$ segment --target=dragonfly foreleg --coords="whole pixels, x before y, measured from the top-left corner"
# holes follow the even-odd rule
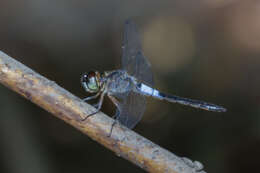
[[[101,92],[98,92],[98,93],[92,96],[90,96],[86,98],[83,99],[83,101],[87,101],[90,100],[95,99],[99,96]]]
[[[104,96],[106,93],[107,92],[102,92],[100,97],[96,111],[88,115],[83,119],[81,120],[84,121],[91,116],[99,112],[103,103],[104,97]]]

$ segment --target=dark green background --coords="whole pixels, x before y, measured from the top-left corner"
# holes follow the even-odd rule
[[[206,172],[215,173],[235,173],[257,171],[260,162],[259,158],[260,152],[259,146],[260,142],[260,80],[259,76],[260,68],[260,3],[256,1],[248,1],[200,0],[196,1],[170,0],[161,1],[153,0],[116,1],[96,0],[77,0],[71,1],[59,0],[0,0],[0,49],[36,71],[47,77],[81,98],[88,96],[81,87],[79,80],[82,73],[93,69],[101,71],[118,68],[120,63],[122,34],[124,21],[129,18],[133,18],[139,26],[143,41],[144,53],[152,64],[157,88],[166,92],[186,97],[204,100],[224,106],[229,110],[225,113],[213,113],[155,100],[148,99],[147,110],[142,120],[134,130],[143,136],[174,153],[202,162]],[[78,131],[1,85],[0,90],[0,154],[0,172],[9,173],[47,173],[96,172],[143,172],[143,170],[120,158]],[[110,115],[114,112],[111,101],[105,99],[102,111]]]

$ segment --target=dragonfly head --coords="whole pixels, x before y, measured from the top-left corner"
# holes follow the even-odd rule
[[[83,87],[87,92],[92,93],[96,93],[100,91],[101,87],[100,73],[96,71],[91,71],[87,73],[84,73],[81,77],[81,83]]]

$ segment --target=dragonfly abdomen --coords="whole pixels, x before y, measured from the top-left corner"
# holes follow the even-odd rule
[[[142,94],[148,96],[152,96],[159,99],[163,99],[165,98],[161,97],[160,92],[157,90],[149,86],[142,83],[138,83],[140,84],[137,84],[137,90]]]
[[[151,96],[158,99],[162,100],[166,100],[173,103],[178,103],[183,105],[190,106],[196,108],[203,109],[208,111],[221,112],[225,112],[226,110],[226,109],[220,106],[214,104],[208,103],[203,101],[190,99],[177,96],[163,93],[142,83],[139,83],[137,86],[137,91],[138,89],[140,93],[147,96]]]

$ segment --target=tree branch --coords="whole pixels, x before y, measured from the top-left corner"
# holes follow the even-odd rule
[[[173,154],[123,126],[119,124],[114,125],[112,136],[108,137],[113,120],[101,112],[89,118],[85,121],[80,120],[95,110],[93,107],[84,102],[79,98],[73,95],[53,82],[33,71],[19,62],[0,51],[0,82],[7,87],[18,93],[41,107],[79,130],[93,139],[116,153],[117,155],[126,159],[137,165],[147,171],[156,173],[158,172],[181,173],[187,173],[204,172],[202,164],[196,161],[194,162],[186,158],[181,158]]]

